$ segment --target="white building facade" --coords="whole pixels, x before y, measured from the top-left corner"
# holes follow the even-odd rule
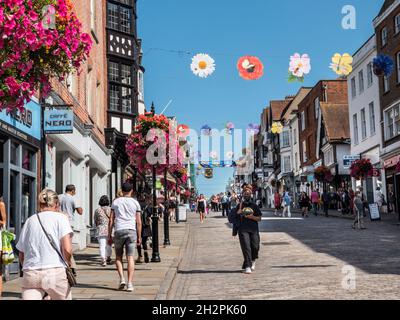
[[[351,140],[351,156],[360,156],[360,158],[370,159],[372,164],[381,171],[380,177],[371,177],[362,183],[369,202],[375,202],[375,191],[377,187],[381,187],[384,192],[385,188],[384,173],[382,169],[381,159],[382,149],[382,133],[380,129],[381,117],[380,112],[379,80],[375,75],[373,71],[373,59],[377,56],[376,39],[375,34],[354,54],[353,71],[348,77],[349,117]],[[353,190],[361,186],[361,181],[352,180]]]

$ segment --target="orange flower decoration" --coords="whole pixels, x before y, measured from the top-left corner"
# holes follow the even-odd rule
[[[238,62],[237,67],[239,71],[239,75],[246,80],[256,80],[262,77],[264,73],[264,66],[262,62],[261,62],[259,58],[251,56],[245,56],[240,58]]]
[[[177,133],[178,137],[182,138],[186,138],[188,136],[190,132],[190,128],[186,125],[179,125],[177,129]]]

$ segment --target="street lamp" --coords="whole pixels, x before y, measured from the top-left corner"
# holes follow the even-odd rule
[[[159,220],[158,213],[157,201],[156,192],[156,165],[153,165],[152,168],[153,190],[153,198],[152,231],[152,257],[151,262],[155,262],[157,263],[161,262],[159,251],[158,225]],[[151,108],[151,113],[155,116],[155,111],[154,104],[153,102]]]
[[[165,202],[164,200],[165,205],[164,216],[164,246],[168,246],[171,245],[169,237],[169,216],[168,197],[167,175],[167,168],[165,168],[164,175],[164,196]]]

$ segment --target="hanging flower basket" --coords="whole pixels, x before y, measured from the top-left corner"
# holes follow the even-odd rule
[[[329,183],[333,181],[333,176],[329,168],[325,166],[321,166],[317,168],[316,168],[314,172],[314,177],[318,182]]]
[[[361,159],[354,162],[353,163],[350,168],[350,173],[351,177],[357,180],[362,180],[368,177],[372,177],[373,175],[373,166],[370,161],[369,159]]]
[[[126,151],[129,156],[131,163],[143,174],[150,173],[154,165],[148,161],[147,152],[150,146],[157,145],[158,152],[162,152],[166,156],[169,149],[168,145],[169,139],[169,135],[168,131],[169,127],[169,122],[168,118],[162,115],[154,115],[150,113],[146,115],[139,115],[137,124],[134,129],[126,144]],[[156,135],[153,140],[147,142],[147,135],[151,129],[158,129],[164,132],[164,139],[160,139]],[[167,166],[166,160],[165,163],[156,165],[156,174],[163,174]]]
[[[384,75],[385,76],[389,76],[392,74],[394,67],[394,63],[393,59],[389,56],[381,54],[380,53],[373,61],[373,70],[375,75],[380,76]]]
[[[40,88],[44,98],[48,95],[51,89],[49,79],[54,78],[62,80],[65,76],[78,69],[88,56],[92,45],[91,36],[81,31],[82,25],[73,11],[72,5],[69,0],[7,0],[0,3],[0,111],[5,108],[9,110],[18,109],[23,110],[25,102],[29,102],[34,93]]]
[[[399,161],[396,166],[396,172],[399,173],[400,171],[400,161]]]

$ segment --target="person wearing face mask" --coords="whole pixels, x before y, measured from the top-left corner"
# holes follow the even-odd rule
[[[252,200],[252,192],[251,187],[245,187],[243,191],[243,197],[240,203],[236,209],[240,221],[237,227],[242,253],[244,258],[243,268],[245,274],[251,274],[255,269],[255,264],[258,256],[260,245],[260,239],[258,223],[261,221],[262,215],[260,208]]]

